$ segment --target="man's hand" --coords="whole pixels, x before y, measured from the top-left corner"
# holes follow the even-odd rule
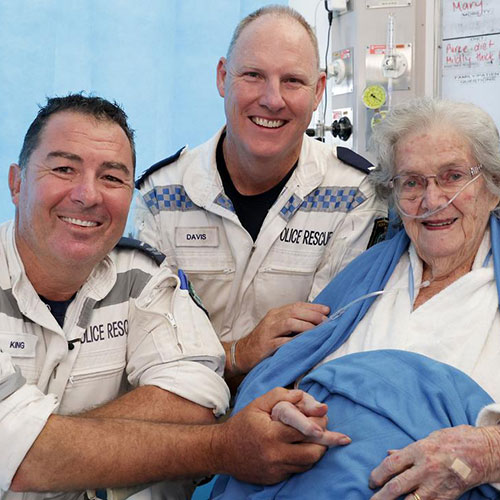
[[[328,306],[302,302],[299,302],[272,309],[268,312],[249,335],[239,340],[235,354],[237,369],[232,368],[229,355],[226,366],[235,371],[228,375],[246,374],[263,359],[275,352],[279,347],[292,339],[294,334],[301,333],[314,327],[326,320],[330,310]],[[226,344],[226,355],[230,345]]]
[[[236,415],[222,424],[214,426],[212,438],[213,459],[217,462],[217,469],[241,480],[253,483],[272,484],[283,480],[292,474],[302,472],[312,467],[323,455],[327,448],[323,445],[307,442],[305,436],[297,430],[271,418],[272,409],[281,400],[295,405],[301,402],[304,392],[295,390],[291,391],[281,388],[276,388],[252,402]]]
[[[409,494],[407,498],[411,498],[414,491],[421,500],[435,499],[450,500],[457,499],[466,491],[480,484],[500,481],[500,427],[476,427],[463,425],[433,432],[426,438],[411,444],[400,450],[390,450],[389,455],[372,472],[370,478],[370,488],[382,487],[377,493],[372,496],[372,500],[394,500],[405,494]]]

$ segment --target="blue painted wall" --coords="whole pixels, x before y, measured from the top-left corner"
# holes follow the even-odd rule
[[[223,106],[215,85],[215,69],[219,57],[225,54],[233,29],[242,16],[270,2],[261,0],[0,0],[0,222],[10,219],[14,213],[7,187],[8,166],[17,159],[24,134],[46,96],[63,95],[71,91],[87,91],[115,100],[124,106],[137,135],[138,173],[185,144],[195,146],[207,139],[224,123]],[[272,2],[287,5],[288,1],[276,0]]]

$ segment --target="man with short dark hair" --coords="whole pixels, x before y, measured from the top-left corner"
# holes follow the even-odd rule
[[[326,319],[330,309],[323,305],[309,303],[329,281],[355,257],[367,248],[375,219],[385,217],[386,207],[375,200],[373,190],[367,181],[366,161],[343,147],[337,150],[304,135],[324,92],[326,76],[320,69],[316,37],[302,16],[289,7],[271,6],[260,9],[243,19],[235,30],[226,58],[221,58],[217,67],[217,87],[224,100],[226,124],[211,140],[191,151],[185,149],[150,168],[137,183],[142,197],[138,200],[137,223],[139,237],[163,251],[172,267],[185,269],[208,311],[214,327],[226,350],[226,378],[246,373],[262,359],[290,340],[294,334],[308,330]]]
[[[212,425],[215,416],[226,412],[230,394],[223,379],[224,352],[203,309],[193,299],[184,273],[172,274],[159,252],[137,243],[116,246],[123,232],[132,196],[135,159],[133,137],[121,108],[100,98],[74,95],[50,99],[28,130],[19,164],[12,164],[8,175],[11,195],[16,208],[15,220],[0,226],[0,450],[0,499],[46,499],[50,490],[50,498],[83,499],[85,489],[127,486],[166,479],[193,478],[223,471],[253,482],[273,482],[311,466],[323,453],[326,447],[304,441],[304,435],[278,422],[271,422],[271,409],[280,399],[301,405],[302,392],[277,389],[221,425]],[[319,418],[305,420],[304,434],[325,429],[325,407],[317,406],[305,413]],[[325,432],[329,444],[336,442],[340,436]]]

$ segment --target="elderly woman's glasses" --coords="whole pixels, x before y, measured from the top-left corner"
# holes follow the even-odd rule
[[[428,185],[428,179],[433,178],[442,191],[448,194],[454,194],[463,187],[471,180],[478,175],[482,167],[479,165],[467,169],[459,168],[449,168],[435,175],[426,176],[418,174],[409,174],[397,175],[391,179],[391,184],[397,197],[401,200],[406,200],[413,201],[422,197]]]
[[[426,176],[419,174],[403,174],[395,176],[390,180],[390,186],[393,190],[398,208],[404,216],[422,219],[434,214],[450,205],[465,188],[479,177],[482,168],[481,164],[473,167],[465,168],[458,167],[445,169],[437,174]],[[453,196],[444,205],[420,215],[416,215],[409,213],[416,208],[416,202],[420,202],[425,192],[432,177],[443,193]]]

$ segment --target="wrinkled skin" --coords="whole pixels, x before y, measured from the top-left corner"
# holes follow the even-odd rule
[[[394,500],[407,493],[404,499],[414,500],[412,492],[416,492],[422,500],[451,500],[459,498],[466,491],[478,485],[500,480],[500,426],[477,427],[463,425],[433,432],[426,438],[418,441],[400,450],[390,450],[388,455],[370,474],[370,488],[382,488],[370,498],[373,500]]]

